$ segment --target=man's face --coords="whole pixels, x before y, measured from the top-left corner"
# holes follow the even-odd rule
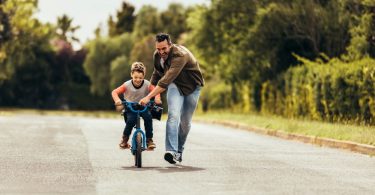
[[[162,59],[163,58],[165,60],[166,60],[170,51],[171,46],[168,44],[167,40],[165,40],[161,42],[156,42],[156,48],[158,52]]]

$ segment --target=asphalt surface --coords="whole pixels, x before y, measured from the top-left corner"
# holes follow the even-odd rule
[[[284,140],[269,136],[260,135],[245,131],[219,126],[193,123],[181,164],[171,165],[163,159],[164,152],[165,122],[154,121],[154,139],[157,146],[156,151],[143,153],[143,168],[134,168],[134,159],[129,150],[119,150],[118,145],[124,124],[121,117],[114,119],[28,115],[15,115],[11,116],[0,116],[0,194],[140,194],[303,194],[375,194],[375,157],[337,149],[325,148],[293,141]]]

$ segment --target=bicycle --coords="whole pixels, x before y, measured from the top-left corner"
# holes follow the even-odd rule
[[[158,106],[156,106],[153,100],[151,101],[145,106],[140,105],[138,102],[130,102],[125,100],[121,102],[124,106],[124,110],[123,110],[122,114],[126,116],[125,108],[134,113],[137,113],[137,120],[135,128],[135,130],[133,133],[131,144],[131,149],[130,147],[131,152],[134,156],[135,164],[136,167],[141,168],[142,166],[142,152],[147,149],[146,142],[146,138],[144,130],[141,128],[140,123],[140,113],[147,112],[150,108],[150,112],[151,110],[155,113],[160,113],[162,112],[162,108]]]

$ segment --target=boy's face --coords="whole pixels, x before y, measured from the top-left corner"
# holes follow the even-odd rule
[[[135,71],[131,73],[132,80],[134,85],[137,87],[139,87],[142,83],[144,79],[144,75],[143,72],[141,72]]]

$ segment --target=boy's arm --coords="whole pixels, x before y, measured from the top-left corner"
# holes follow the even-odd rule
[[[111,94],[114,102],[115,102],[115,105],[121,105],[121,99],[119,98],[119,94],[125,93],[126,89],[125,85],[121,85],[121,86],[113,90]]]

